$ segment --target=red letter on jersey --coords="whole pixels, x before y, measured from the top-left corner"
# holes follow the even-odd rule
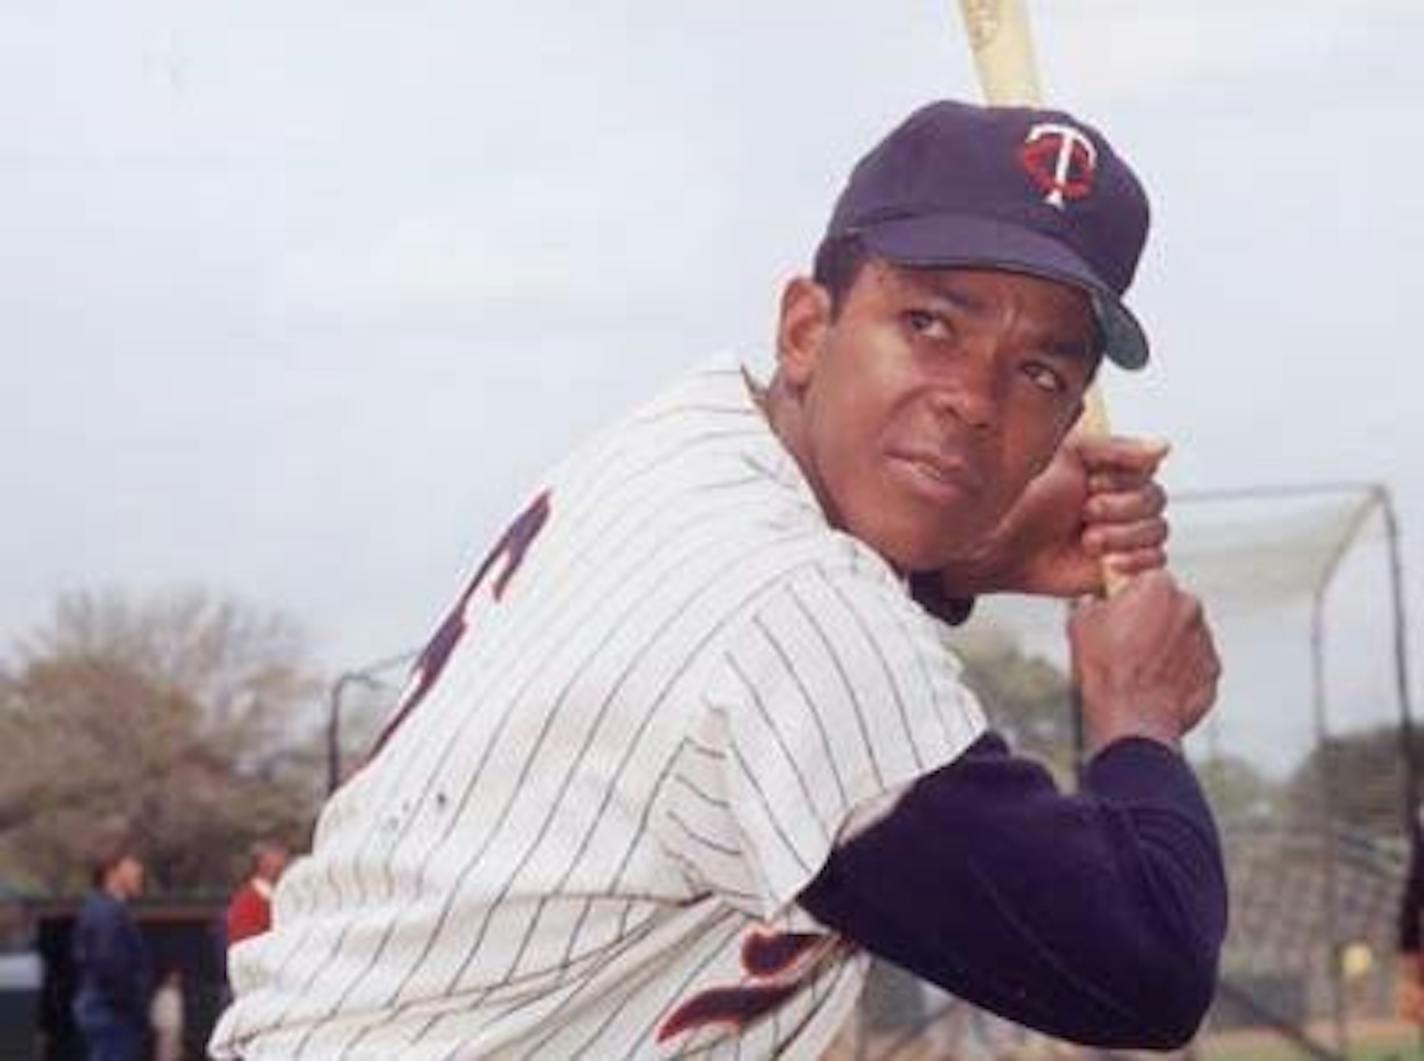
[[[468,585],[420,655],[415,667],[414,681],[400,705],[380,733],[367,759],[378,753],[398,727],[423,700],[442,672],[451,654],[468,628],[466,613],[469,602],[497,562],[503,559],[504,565],[491,589],[496,602],[501,599],[529,547],[545,524],[550,512],[549,491],[542,491],[508,528],[482,563]]]

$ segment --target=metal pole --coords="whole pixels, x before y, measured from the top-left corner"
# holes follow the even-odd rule
[[[1324,666],[1324,600],[1343,558],[1368,518],[1377,498],[1376,487],[1372,484],[1366,491],[1366,501],[1355,514],[1350,527],[1325,565],[1313,596],[1311,638],[1314,706],[1317,742],[1320,758],[1319,776],[1325,842],[1326,926],[1329,942],[1330,980],[1338,1049],[1344,1056],[1349,1054],[1347,1017],[1342,968],[1343,946],[1338,920],[1340,900],[1336,860],[1336,831],[1325,683]]]
[[[343,693],[348,685],[357,683],[372,689],[378,689],[387,684],[374,677],[381,672],[406,663],[416,658],[417,651],[407,651],[340,674],[333,683],[329,692],[326,734],[327,782],[327,795],[333,793],[341,783],[341,763],[340,726]]]
[[[1402,555],[1399,526],[1390,491],[1383,484],[1375,487],[1384,522],[1389,552],[1393,614],[1395,671],[1404,772],[1404,821],[1405,835],[1414,838],[1418,829],[1419,787],[1419,773],[1416,750],[1412,734],[1413,724],[1408,669],[1408,640],[1403,577]]]
[[[329,695],[326,738],[327,766],[327,795],[334,793],[339,786],[341,778],[340,720],[342,695],[346,685],[353,677],[352,672],[343,672],[333,683]]]
[[[1320,828],[1323,844],[1326,903],[1325,914],[1329,977],[1337,1049],[1344,1057],[1349,1054],[1345,1001],[1341,972],[1342,951],[1338,921],[1339,891],[1335,860],[1335,836],[1333,792],[1330,764],[1330,750],[1325,707],[1323,640],[1323,603],[1325,588],[1323,583],[1313,596],[1311,628],[1312,686],[1313,710],[1319,759],[1317,771],[1321,820]]]
[[[1376,493],[1383,517],[1389,554],[1393,620],[1393,632],[1400,743],[1404,774],[1402,818],[1404,834],[1409,840],[1411,856],[1411,874],[1423,839],[1420,828],[1419,769],[1413,731],[1412,706],[1408,670],[1408,633],[1399,524],[1390,491],[1385,484],[1376,486]],[[1424,1059],[1424,1028],[1420,1028],[1415,1055]],[[1408,916],[1419,917],[1422,911],[1401,910],[1401,921]]]
[[[1072,716],[1073,758],[1073,772],[1075,791],[1081,791],[1087,762],[1087,742],[1081,685],[1074,678],[1070,686],[1070,708]]]

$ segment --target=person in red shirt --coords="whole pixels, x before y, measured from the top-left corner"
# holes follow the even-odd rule
[[[229,946],[267,931],[271,924],[271,900],[274,887],[286,867],[289,856],[288,851],[278,843],[260,842],[254,846],[252,856],[253,869],[249,878],[234,894],[229,904],[226,917],[227,941]]]

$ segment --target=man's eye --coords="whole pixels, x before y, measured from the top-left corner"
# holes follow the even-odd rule
[[[1056,394],[1065,392],[1067,385],[1064,377],[1051,367],[1041,362],[1031,361],[1025,363],[1022,367],[1023,373],[1034,385],[1047,392]]]
[[[917,335],[933,339],[942,339],[951,336],[951,330],[947,322],[940,316],[930,311],[918,309],[909,309],[904,312],[903,317],[910,331]]]

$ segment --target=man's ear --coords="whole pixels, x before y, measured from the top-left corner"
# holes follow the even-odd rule
[[[831,299],[826,289],[808,277],[798,276],[789,281],[783,290],[780,303],[777,337],[777,354],[780,373],[792,387],[803,388],[811,379],[831,325]]]

